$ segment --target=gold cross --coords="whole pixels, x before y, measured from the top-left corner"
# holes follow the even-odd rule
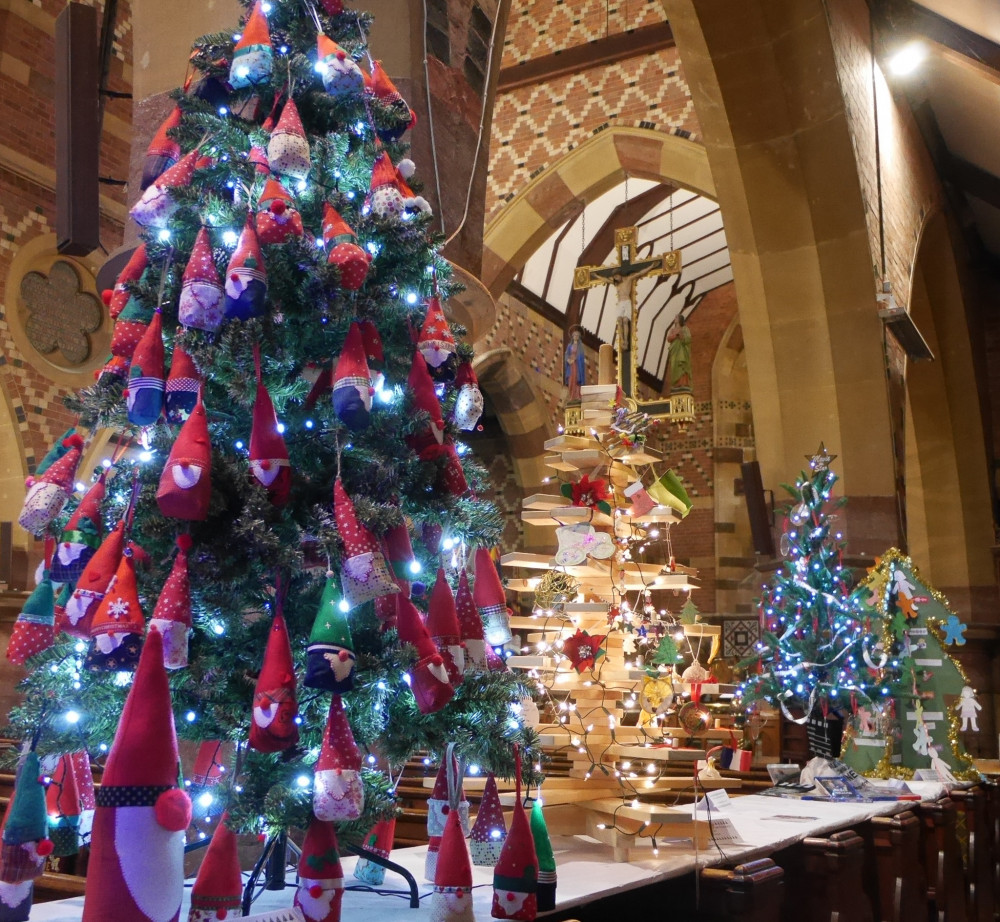
[[[632,399],[636,399],[638,380],[637,332],[638,312],[636,285],[640,279],[681,273],[681,251],[675,250],[643,260],[637,260],[638,227],[633,226],[615,229],[615,242],[618,258],[617,264],[606,266],[580,266],[575,269],[573,287],[578,290],[613,284],[618,288],[619,315],[616,322],[615,342],[618,350],[617,380],[624,394]]]

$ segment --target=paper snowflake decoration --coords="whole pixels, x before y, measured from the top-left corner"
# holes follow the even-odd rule
[[[109,608],[109,613],[116,621],[127,617],[129,612],[129,603],[121,597],[110,603]]]

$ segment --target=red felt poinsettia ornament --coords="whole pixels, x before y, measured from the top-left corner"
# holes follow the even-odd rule
[[[564,483],[561,487],[561,493],[572,501],[573,506],[587,507],[608,514],[612,513],[611,506],[608,500],[612,497],[606,480],[600,478],[590,479],[589,475],[584,474],[578,483]]]
[[[606,652],[604,646],[606,639],[606,635],[592,635],[585,631],[578,629],[575,634],[563,641],[563,651],[576,671],[581,673],[588,669],[593,669],[596,663]]]

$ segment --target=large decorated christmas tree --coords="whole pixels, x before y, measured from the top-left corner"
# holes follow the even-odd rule
[[[497,659],[483,656],[482,626],[456,620],[453,589],[469,594],[464,562],[474,549],[497,545],[502,520],[482,495],[487,480],[459,436],[475,426],[482,404],[467,348],[441,308],[452,288],[427,204],[408,184],[414,170],[401,140],[414,117],[366,46],[369,18],[334,1],[257,0],[235,32],[204,36],[193,44],[190,76],[147,154],[143,193],[130,210],[142,241],[106,299],[115,324],[111,358],[97,381],[74,400],[80,430],[53,449],[29,490],[21,520],[32,533],[54,539],[45,580],[19,620],[9,655],[31,669],[9,732],[28,738],[41,755],[85,751],[100,761],[111,748],[141,650],[154,630],[168,670],[176,728],[183,738],[227,741],[237,749],[213,798],[228,808],[230,828],[271,832],[308,824],[324,776],[363,769],[364,807],[349,813],[340,833],[362,833],[393,809],[383,768],[397,768],[418,748],[439,752],[452,740],[460,757],[507,776],[513,773],[512,743],[524,735],[509,706],[526,692]],[[87,445],[109,429],[111,440],[90,471],[76,469]],[[219,780],[217,769],[194,781]],[[80,501],[77,478],[89,487]]]
[[[764,588],[759,603],[762,637],[754,654],[741,664],[748,674],[741,686],[742,701],[749,710],[763,702],[779,709],[786,719],[809,726],[811,747],[816,754],[839,755],[841,716],[861,708],[877,709],[889,693],[884,663],[872,658],[878,639],[867,634],[849,569],[843,564],[843,536],[837,529],[833,491],[837,476],[829,467],[833,458],[822,446],[809,460],[809,472],[802,472],[794,485],[786,487],[793,498],[788,506],[780,547],[785,560]]]

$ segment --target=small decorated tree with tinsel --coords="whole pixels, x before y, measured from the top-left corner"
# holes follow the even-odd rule
[[[785,485],[792,498],[787,510],[780,551],[787,558],[764,588],[759,603],[762,636],[753,655],[739,664],[748,673],[740,688],[743,703],[749,712],[764,702],[780,710],[785,719],[809,726],[811,750],[820,755],[839,755],[843,713],[859,707],[878,708],[889,691],[880,670],[867,667],[875,640],[865,634],[849,570],[843,565],[843,536],[837,531],[833,490],[837,477],[829,467],[833,458],[822,445],[809,460],[809,471],[801,473],[794,486]]]
[[[456,623],[451,592],[464,582],[466,554],[498,543],[502,518],[483,496],[487,476],[459,440],[460,429],[474,429],[482,404],[460,328],[448,322],[441,306],[453,289],[426,202],[409,185],[414,167],[401,140],[415,116],[366,47],[370,18],[333,1],[257,0],[234,32],[203,36],[194,43],[190,77],[148,151],[141,195],[131,209],[142,242],[105,299],[115,322],[111,357],[96,383],[72,400],[82,435],[110,429],[112,444],[93,476],[76,472],[84,446],[69,434],[31,488],[21,521],[32,533],[58,538],[41,595],[19,623],[12,653],[31,669],[8,733],[34,738],[42,755],[84,750],[102,760],[112,742],[152,615],[181,736],[235,743],[236,761],[193,782],[221,784],[205,803],[225,804],[233,829],[273,831],[308,826],[314,809],[357,838],[393,808],[383,767],[400,767],[416,749],[439,751],[454,740],[463,759],[508,776],[513,772],[512,741],[525,739],[509,707],[527,692],[499,660],[463,655],[482,646],[482,621]],[[352,783],[347,812],[331,815],[327,796],[349,776]],[[79,506],[71,498],[77,476],[94,483]],[[439,579],[433,596],[414,580],[421,571]]]

